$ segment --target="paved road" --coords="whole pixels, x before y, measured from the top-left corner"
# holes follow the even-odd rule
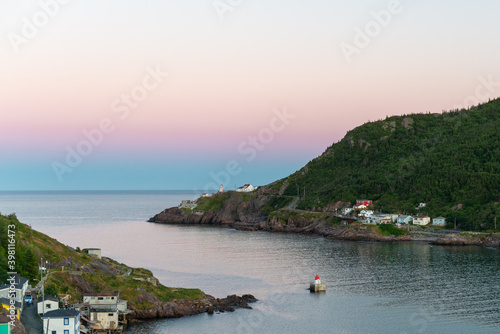
[[[21,321],[25,327],[28,334],[42,334],[43,332],[43,327],[41,321],[38,319],[36,311],[37,309],[37,305],[36,300],[32,305],[28,306],[25,306],[21,315]]]

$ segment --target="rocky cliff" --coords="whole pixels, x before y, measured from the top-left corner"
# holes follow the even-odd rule
[[[496,235],[478,234],[464,233],[458,233],[454,234],[448,234],[440,238],[432,243],[438,245],[461,246],[478,246],[489,247],[500,248],[500,236]]]
[[[341,221],[333,213],[321,212],[308,212],[291,209],[283,209],[279,206],[284,203],[291,203],[294,199],[289,197],[287,202],[283,202],[273,205],[277,197],[262,193],[267,190],[262,189],[260,193],[250,194],[242,194],[234,192],[225,193],[223,200],[217,209],[204,211],[198,210],[191,212],[174,207],[169,208],[149,219],[149,222],[165,224],[202,224],[226,226],[244,230],[256,231],[261,230],[266,231],[311,234],[321,235],[332,239],[362,241],[375,241],[384,242],[413,240],[411,236],[407,235],[396,236],[392,235],[381,235],[376,229],[359,226],[341,226]],[[345,218],[346,221],[354,222],[356,220]]]

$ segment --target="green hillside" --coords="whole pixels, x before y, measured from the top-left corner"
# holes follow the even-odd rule
[[[463,229],[491,229],[496,215],[500,219],[500,98],[470,109],[436,114],[417,114],[391,117],[379,121],[367,123],[348,132],[342,140],[332,145],[319,157],[308,163],[304,168],[272,185],[272,189],[278,189],[285,183],[283,195],[296,196],[299,188],[303,197],[304,186],[306,190],[306,197],[299,202],[298,209],[320,208],[337,201],[355,202],[358,198],[372,199],[376,208],[384,212],[415,214],[417,205],[422,202],[428,205],[419,212],[435,216],[441,215],[457,221]]]
[[[126,300],[137,309],[143,310],[155,306],[143,300],[141,295],[152,294],[160,301],[167,302],[176,299],[182,299],[197,300],[205,297],[204,293],[198,289],[169,288],[158,283],[150,270],[139,268],[133,268],[105,257],[98,259],[88,254],[83,250],[71,248],[44,234],[39,232],[20,222],[14,214],[6,216],[0,214],[0,280],[6,282],[8,271],[14,271],[29,279],[33,286],[40,280],[39,262],[41,258],[48,263],[49,270],[44,287],[47,294],[71,295],[73,303],[81,298],[82,293],[106,291],[120,291],[120,296]],[[15,244],[15,249],[11,251],[9,259],[9,244]],[[10,268],[11,263],[14,267]]]

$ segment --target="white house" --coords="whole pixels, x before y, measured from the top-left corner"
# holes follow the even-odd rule
[[[38,314],[42,314],[59,309],[59,302],[56,297],[52,296],[46,296],[48,295],[44,296],[44,301],[39,301],[37,304],[37,310]]]
[[[369,217],[374,214],[374,211],[372,210],[362,210],[359,214],[360,217]]]
[[[366,205],[360,204],[362,205],[357,205],[353,206],[353,209],[366,209],[367,207]]]
[[[19,275],[15,275],[11,276],[9,275],[6,281],[10,284],[4,284],[0,285],[0,298],[4,298],[6,299],[13,300],[20,307],[16,308],[20,316],[23,310],[24,300],[25,295],[28,288],[28,279],[23,277]]]
[[[411,221],[412,223],[413,217],[411,216],[405,215],[401,215],[397,217],[396,222],[399,224],[410,224]]]
[[[74,310],[59,309],[45,313],[42,317],[43,323],[43,334],[80,334],[80,311]]]
[[[101,259],[101,249],[97,248],[85,248],[84,251],[86,251],[89,255],[97,257],[99,259]]]
[[[9,276],[9,277],[6,281],[10,284],[4,284],[0,285],[0,298],[6,298],[13,299],[18,302],[24,302],[24,297],[28,288],[28,279],[18,275]]]
[[[342,214],[347,215],[353,211],[354,209],[350,207],[344,207],[346,208],[342,208],[341,211]]]
[[[259,187],[255,187],[250,184],[245,184],[245,185],[240,187],[235,190],[238,192],[244,192],[246,193],[251,192],[257,189]]]
[[[424,226],[430,224],[431,220],[432,219],[428,216],[413,216],[413,224],[415,225],[419,225]]]
[[[90,293],[83,295],[83,301],[84,305],[88,306],[92,309],[117,309],[119,298],[119,291],[107,292],[104,291],[100,293]]]
[[[437,217],[433,219],[433,225],[440,226],[445,226],[446,224],[446,218],[439,216],[441,217]]]
[[[83,300],[84,306],[88,306],[90,309],[89,313],[92,329],[97,331],[108,330],[115,330],[120,328],[119,321],[119,314],[125,312],[127,308],[127,302],[119,299],[119,291],[112,292],[91,293],[83,295]]]
[[[118,311],[116,310],[94,309],[91,309],[90,312],[91,328],[96,331],[109,330],[114,330],[119,327],[118,320]]]

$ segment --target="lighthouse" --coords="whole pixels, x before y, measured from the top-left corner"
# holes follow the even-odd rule
[[[224,193],[225,191],[223,185],[224,184],[221,184],[219,189],[219,193]]]

